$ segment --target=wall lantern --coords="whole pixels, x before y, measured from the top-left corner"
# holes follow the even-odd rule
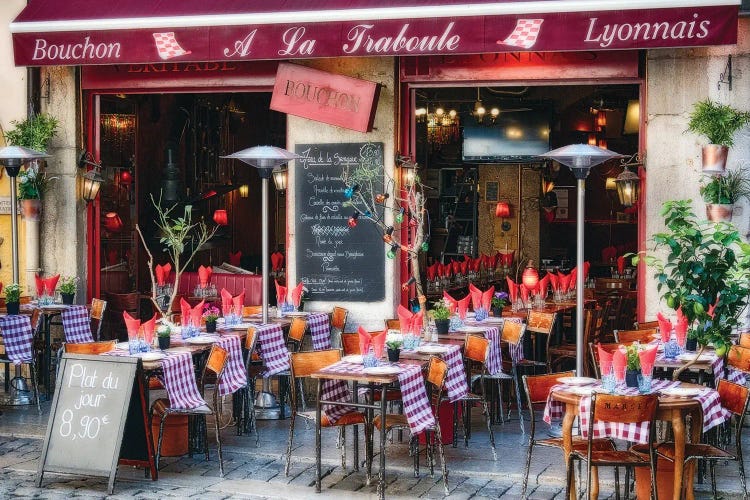
[[[605,183],[605,189],[608,191],[613,191],[617,189],[616,181],[616,177],[607,177]]]
[[[106,229],[113,233],[117,233],[120,232],[123,226],[123,223],[119,215],[115,212],[109,212],[105,214],[103,224]]]
[[[249,186],[248,184],[244,184],[239,187],[239,194],[241,198],[248,198],[249,194]]]
[[[636,134],[639,132],[640,122],[640,105],[639,100],[630,100],[627,105],[623,130],[623,135]]]
[[[214,222],[218,225],[224,226],[228,224],[228,215],[226,210],[222,209],[214,210],[213,218]]]
[[[629,170],[627,166],[626,166],[622,173],[617,176],[615,180],[618,197],[621,204],[626,207],[630,207],[636,204],[638,200],[640,184],[639,176],[635,173]]]
[[[98,196],[101,186],[104,181],[100,173],[101,168],[101,164],[95,162],[89,153],[84,151],[79,157],[78,162],[78,167],[82,169],[88,166],[94,167],[82,175],[83,182],[82,193],[82,198],[87,204],[93,202]]]
[[[495,211],[495,217],[503,219],[501,225],[501,229],[506,232],[511,229],[511,223],[504,219],[510,218],[511,214],[510,210],[510,206],[508,202],[501,201],[497,203]]]
[[[273,169],[272,174],[275,186],[277,191],[283,192],[287,189],[288,177],[288,168],[285,166],[278,166]]]

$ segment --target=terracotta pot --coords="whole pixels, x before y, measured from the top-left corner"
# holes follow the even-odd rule
[[[170,415],[165,419],[161,452],[161,456],[179,456],[187,454],[189,450],[188,445],[188,416],[184,415]],[[160,418],[153,418],[152,423],[152,434],[154,443],[154,449],[156,448],[158,439],[160,422]]]
[[[730,204],[706,204],[706,216],[708,220],[715,222],[729,222],[732,218],[734,205]]]
[[[709,144],[702,147],[702,168],[704,173],[717,174],[724,173],[728,154],[728,147],[723,145]]]
[[[673,498],[674,482],[674,463],[660,457],[657,457],[657,463],[656,480],[658,495],[659,498]],[[650,476],[650,469],[647,467],[635,467],[635,482],[636,498],[639,500],[650,500],[651,487]],[[649,456],[645,453],[638,453],[646,459]]]
[[[22,199],[21,202],[21,213],[24,219],[31,221],[40,221],[41,211],[42,207],[41,200],[37,199]]]

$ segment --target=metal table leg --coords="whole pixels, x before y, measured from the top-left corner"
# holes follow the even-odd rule
[[[385,453],[386,431],[386,407],[387,403],[386,398],[386,388],[387,384],[382,384],[381,387],[380,414],[381,413],[380,445],[380,465],[378,489],[380,499],[385,500]]]
[[[316,416],[315,439],[316,467],[316,484],[315,488],[317,493],[321,493],[321,474],[322,476],[321,467],[321,408],[322,380],[317,378],[316,383]]]

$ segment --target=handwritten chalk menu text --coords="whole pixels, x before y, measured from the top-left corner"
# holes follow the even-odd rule
[[[63,358],[61,365],[42,455],[40,460],[38,480],[41,484],[43,471],[48,471],[110,477],[110,486],[113,482],[121,447],[125,423],[138,366],[138,358],[81,355],[71,356],[66,354]]]
[[[302,157],[294,161],[295,174],[296,226],[296,262],[298,279],[305,283],[311,300],[362,302],[373,302],[383,300],[385,296],[384,262],[385,252],[381,234],[373,223],[363,219],[353,228],[348,226],[348,220],[354,211],[352,207],[341,206],[346,200],[344,193],[346,186],[342,177],[345,170],[350,171],[362,165],[366,158],[375,158],[374,162],[367,162],[368,166],[379,164],[375,189],[382,193],[383,185],[383,143],[337,143],[333,144],[297,144],[294,151]]]

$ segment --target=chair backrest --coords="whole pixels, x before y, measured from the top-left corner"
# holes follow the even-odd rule
[[[388,329],[393,329],[400,330],[400,322],[398,318],[393,318],[391,319],[386,319],[385,322],[385,328]]]
[[[331,317],[331,328],[337,329],[338,331],[343,332],[345,328],[348,315],[348,310],[342,307],[334,306]]]
[[[747,387],[730,382],[724,379],[720,379],[717,388],[720,398],[722,407],[739,416],[744,416],[747,408],[750,391]]]
[[[341,360],[341,349],[330,349],[328,350],[294,352],[290,354],[290,387],[297,387],[297,380],[309,377],[317,371]],[[291,390],[291,406],[293,418],[297,411],[297,390]]]
[[[251,353],[254,351],[257,339],[257,331],[255,327],[249,327],[246,332],[245,345],[245,349]]]
[[[354,355],[361,354],[360,350],[359,337],[358,333],[354,332],[355,333],[342,333],[341,338],[341,345],[344,355]]]
[[[750,348],[743,347],[735,345],[730,348],[727,359],[728,361],[728,365],[741,371],[750,372]]]
[[[622,423],[629,424],[647,422],[651,423],[651,433],[655,432],[653,424],[658,407],[658,394],[633,395],[635,396],[599,393],[593,392],[590,413],[591,417],[589,423],[589,435],[593,435],[593,427],[595,420],[614,423]]]
[[[750,348],[750,333],[745,332],[747,333],[741,333],[739,337],[739,344],[741,347]]]
[[[436,421],[436,425],[439,425],[439,407],[441,400],[448,368],[447,363],[439,357],[431,356],[429,362],[426,379],[430,401]]]
[[[217,344],[213,344],[210,351],[201,377],[200,391],[203,395],[207,376],[207,375],[212,374],[215,378],[215,383],[217,388],[214,392],[213,398],[214,402],[214,407],[215,409],[219,391],[218,392],[218,387],[223,377],[224,371],[229,358],[229,352]]]
[[[531,332],[550,335],[553,331],[556,314],[539,311],[530,310],[528,314],[526,326],[527,330]]]
[[[93,298],[91,302],[90,311],[90,315],[91,329],[94,339],[99,339],[102,325],[107,304],[107,301],[97,298]]]
[[[251,305],[249,306],[243,306],[242,311],[242,316],[250,316],[262,313],[262,305]]]
[[[522,381],[527,405],[529,409],[531,417],[530,434],[532,442],[534,440],[535,432],[535,418],[534,405],[538,406],[546,403],[550,391],[553,386],[557,384],[560,378],[570,376],[575,376],[575,371],[569,371],[565,372],[559,372],[550,374],[534,375],[522,375]]]
[[[288,335],[288,340],[301,344],[305,333],[307,329],[307,322],[304,318],[298,317],[294,317],[291,322]]]
[[[518,345],[521,341],[526,328],[526,325],[520,322],[512,321],[506,319],[503,323],[501,333],[501,339],[509,344]]]
[[[616,342],[621,343],[627,343],[637,341],[641,343],[648,343],[652,341],[654,337],[653,337],[657,332],[655,328],[650,329],[628,330],[615,330],[614,333]]]
[[[82,343],[73,344],[69,343],[64,343],[64,351],[67,353],[96,355],[113,351],[116,347],[116,340],[111,340],[107,341],[103,341]]]
[[[658,328],[659,324],[658,321],[649,321],[647,322],[636,322],[634,325],[636,330],[642,330],[653,329]]]
[[[489,340],[482,336],[470,334],[465,337],[464,352],[464,358],[467,360],[483,364],[485,363],[489,346]]]
[[[634,342],[597,344],[589,341],[588,346],[591,364],[594,372],[595,378],[601,378],[599,363],[599,352],[596,346],[599,346],[607,352],[612,353],[622,345],[627,346],[631,345]]]

